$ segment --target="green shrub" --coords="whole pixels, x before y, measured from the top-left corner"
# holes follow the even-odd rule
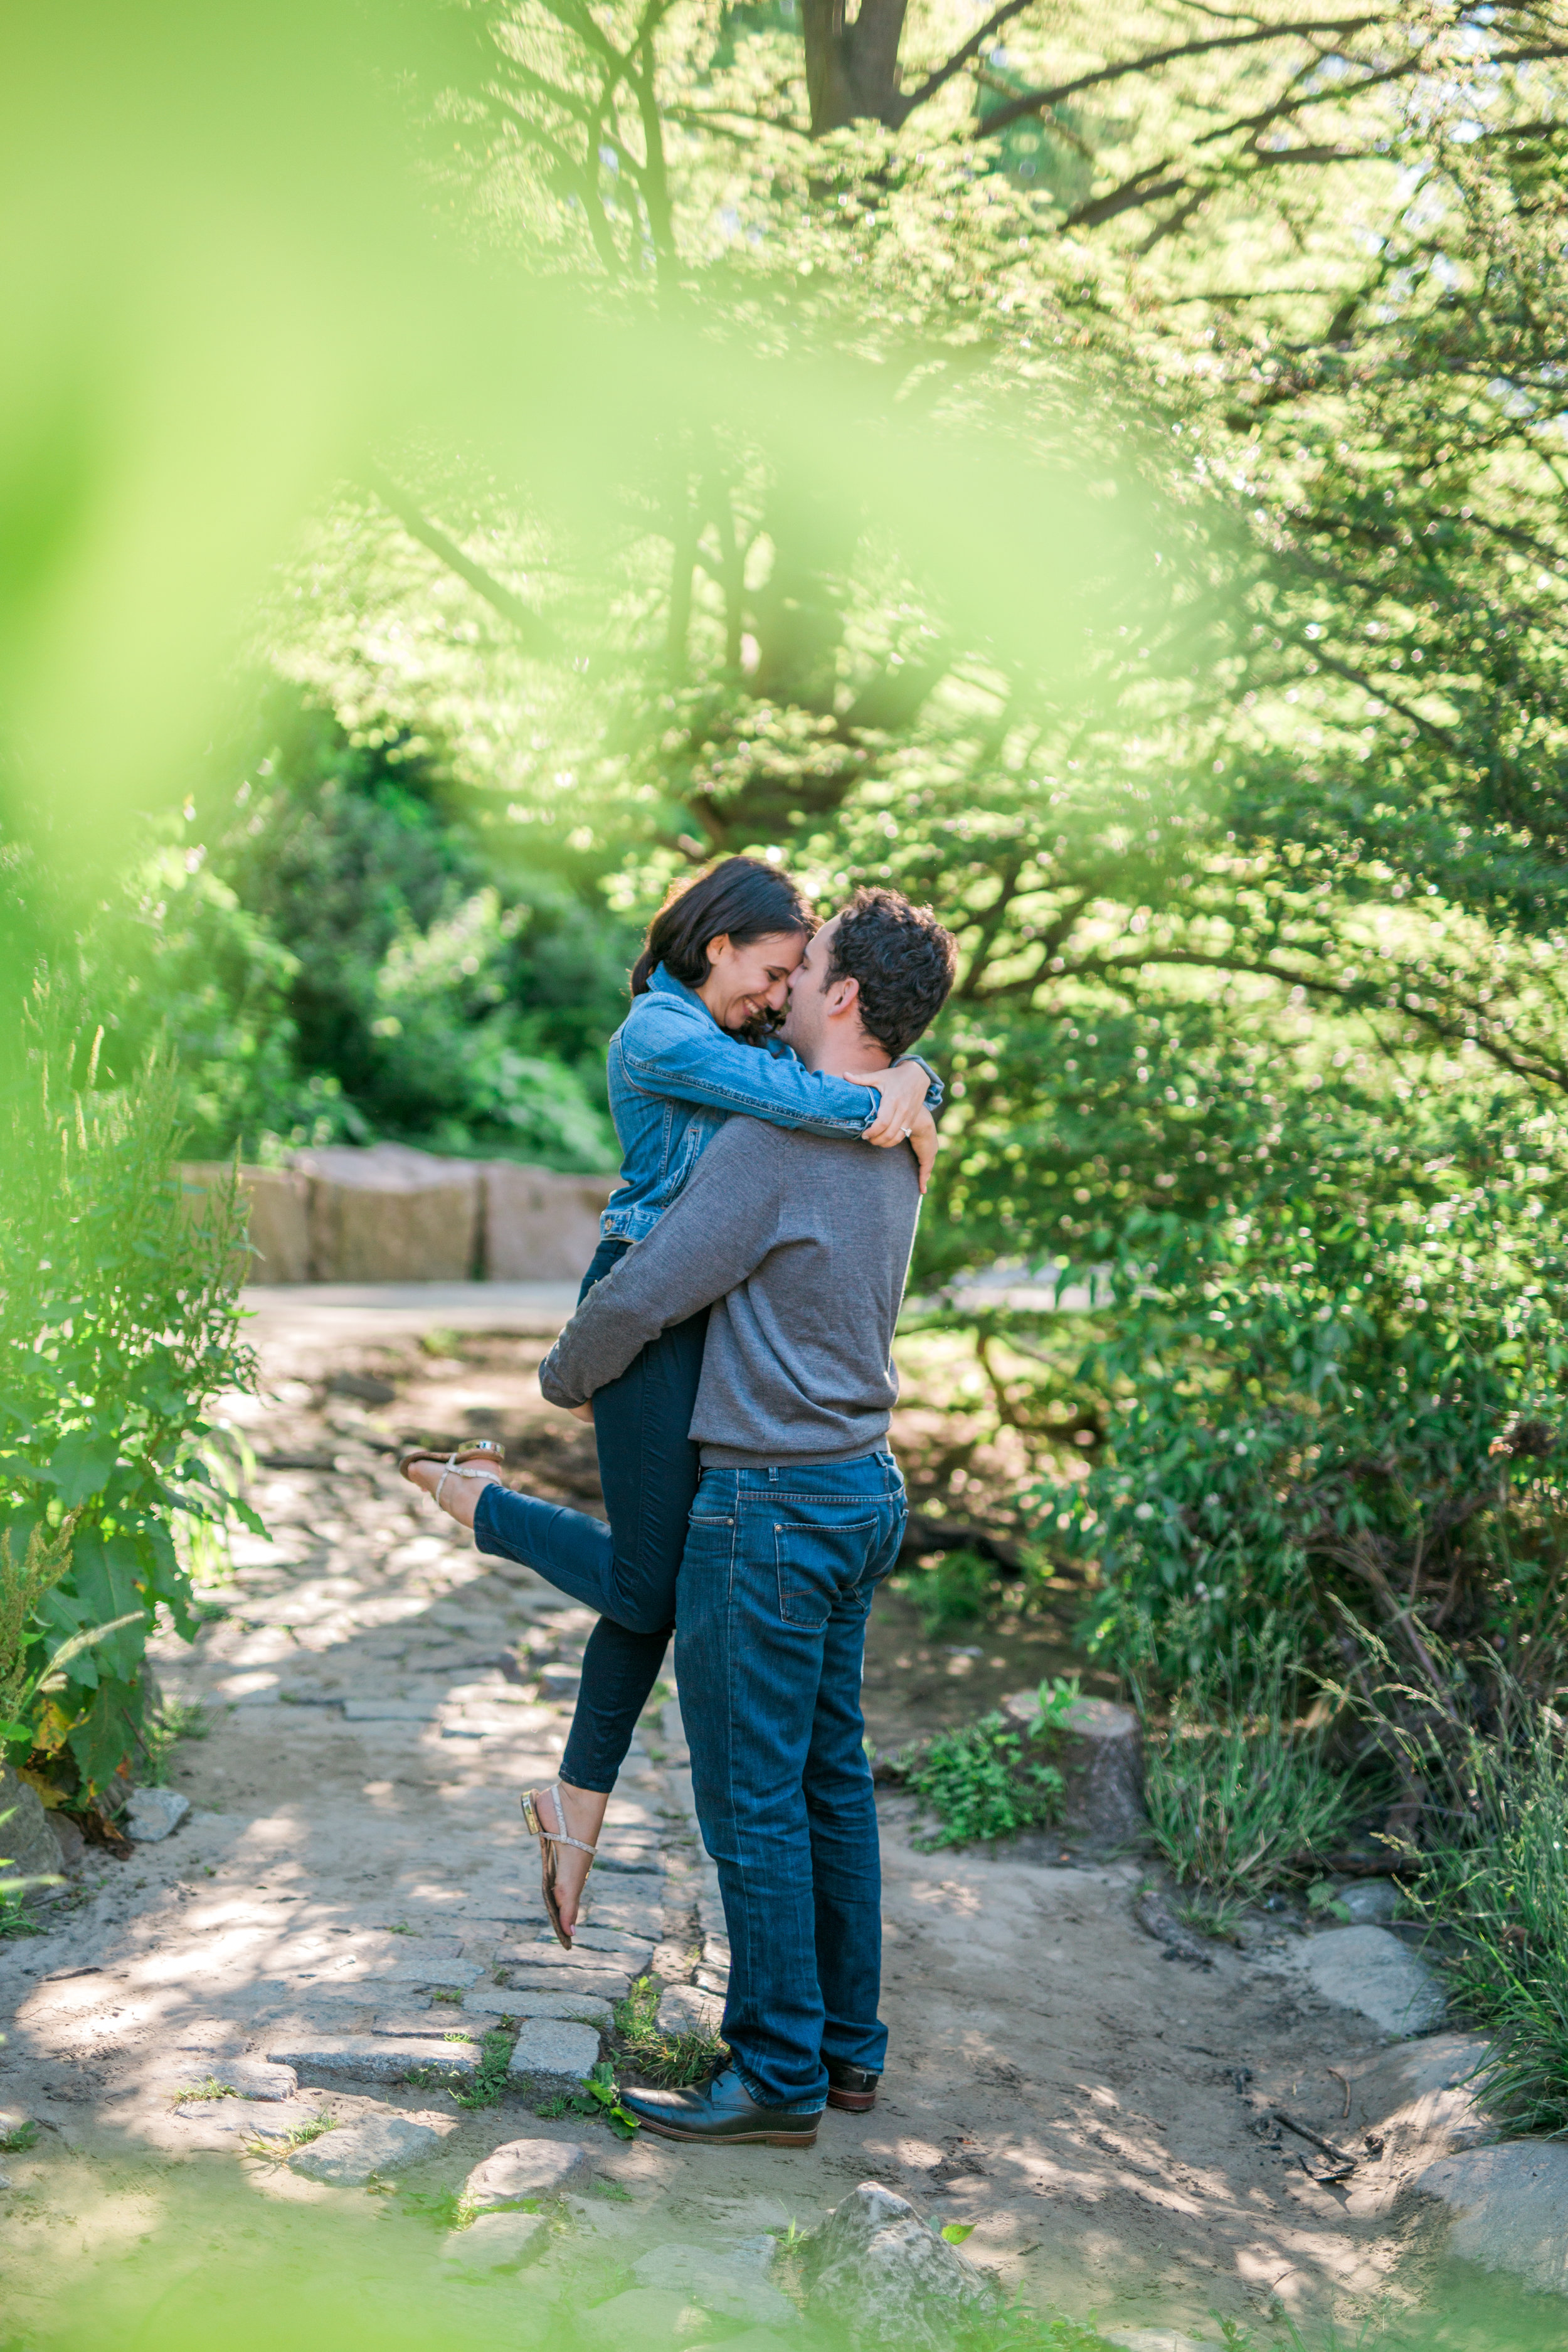
[[[1501,1160],[1482,1131],[1427,1125],[1412,1110],[1406,1134],[1289,1137],[1275,1146],[1294,1166],[1250,1175],[1207,1212],[1177,1217],[1141,1209],[1102,1241],[1115,1298],[1079,1370],[1108,1401],[1109,1444],[1082,1482],[1038,1490],[1048,1542],[1088,1563],[1094,1577],[1088,1633],[1156,1688],[1174,1689],[1272,1621],[1304,1664],[1336,1663],[1341,1603],[1363,1627],[1385,1629],[1402,1663],[1415,1663],[1424,1628],[1447,1640],[1515,1643],[1556,1615],[1568,1538],[1568,1443],[1563,1410],[1568,1366],[1568,1263],[1558,1209],[1568,1156],[1554,1117],[1520,1123]]]
[[[983,1618],[999,1591],[995,1565],[969,1549],[938,1552],[898,1576],[895,1586],[911,1601],[920,1614],[923,1634],[931,1639]]]
[[[350,735],[328,711],[279,688],[264,695],[253,740],[216,762],[213,782],[143,859],[121,914],[95,950],[117,982],[108,1065],[117,1073],[132,1066],[153,1036],[166,1035],[178,1056],[185,1114],[197,1154],[268,1154],[285,1146],[392,1137],[455,1154],[511,1157],[568,1169],[604,1169],[616,1158],[604,1097],[604,1044],[623,1015],[633,936],[570,873],[542,870],[535,845],[474,803],[437,740],[387,725]]]
[[[900,1776],[935,1817],[937,1827],[925,1843],[936,1847],[998,1838],[1027,1827],[1048,1825],[1060,1818],[1064,1789],[1063,1776],[1055,1766],[1025,1751],[1034,1741],[1009,1727],[1001,1714],[991,1714],[963,1728],[941,1733],[911,1752]]]
[[[76,1035],[45,992],[29,1009],[19,1077],[0,1098],[0,1696],[23,1732],[9,1738],[10,1754],[86,1805],[100,1796],[137,1744],[145,1706],[142,1668],[147,1637],[162,1612],[184,1634],[195,1633],[190,1577],[175,1549],[175,1524],[261,1526],[215,1471],[208,1403],[216,1391],[248,1381],[251,1357],[240,1339],[237,1284],[243,1263],[242,1233],[232,1194],[212,1197],[205,1223],[187,1216],[173,1168],[180,1144],[177,1082],[166,1063],[152,1058],[110,1093],[97,1087],[98,1037]]]

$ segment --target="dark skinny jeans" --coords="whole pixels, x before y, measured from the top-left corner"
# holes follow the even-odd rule
[[[609,1522],[491,1484],[481,1492],[472,1530],[479,1551],[524,1563],[553,1586],[599,1612],[585,1649],[580,1692],[560,1774],[574,1787],[611,1792],[644,1706],[659,1673],[674,1627],[676,1585],[700,1471],[698,1450],[688,1436],[700,1376],[708,1312],[705,1308],[647,1345],[624,1374],[595,1393],[595,1427],[601,1481]],[[581,1286],[580,1297],[616,1264],[628,1244],[602,1239]]]

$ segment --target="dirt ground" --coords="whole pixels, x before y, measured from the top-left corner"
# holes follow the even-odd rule
[[[96,1853],[45,1936],[0,1945],[1,2105],[45,2125],[36,2147],[5,2158],[0,2312],[43,2340],[51,2291],[72,2267],[132,2261],[157,2215],[197,2195],[211,2243],[246,2235],[229,2118],[193,2123],[171,2095],[209,2049],[256,2053],[322,2031],[434,2031],[427,1986],[448,1969],[468,2014],[527,2005],[503,1987],[508,1965],[536,1955],[543,1922],[515,1796],[558,1756],[586,1619],[523,1572],[500,1573],[397,1481],[389,1459],[399,1438],[501,1434],[514,1480],[589,1507],[597,1498],[590,1433],[542,1405],[532,1376],[545,1341],[503,1336],[379,1340],[343,1325],[266,1341],[261,1397],[234,1407],[257,1459],[252,1492],[277,1540],[244,1539],[196,1650],[160,1643],[164,1685],[209,1709],[211,1734],[177,1749],[173,1782],[195,1808],[175,1835],[120,1863]],[[1268,2343],[1283,2319],[1347,2327],[1412,2306],[1436,2259],[1426,2209],[1406,2193],[1415,2169],[1442,2149],[1411,2053],[1306,1990],[1290,1934],[1258,1935],[1247,1952],[1216,1945],[1206,1969],[1168,1959],[1132,1919],[1140,1862],[1061,1866],[1036,1849],[925,1850],[911,1800],[883,1792],[889,2073],[873,2115],[829,2115],[812,2151],[701,2151],[596,2136],[595,2158],[627,2200],[584,2207],[579,2221],[606,2242],[814,2223],[859,2179],[885,2180],[931,2219],[973,2225],[966,2250],[1026,2302],[1124,2330],[1172,2326],[1211,2343],[1226,2318]],[[646,1931],[657,1970],[721,1987],[724,1959],[665,1720],[651,1713],[612,1812],[595,1898],[622,1927],[586,1965],[630,1968]],[[1076,1665],[1065,1614],[927,1641],[907,1599],[878,1600],[866,1679],[868,1724],[879,1747],[977,1713],[1004,1692]],[[495,2110],[438,2114],[440,2147],[419,2177],[438,2190],[521,2130],[571,2133],[510,2094]],[[1385,2150],[1337,2189],[1310,2176],[1310,2146],[1260,2121],[1278,2105],[1339,2145],[1382,2126]],[[430,2092],[300,2071],[324,2114],[433,2112]],[[250,2163],[249,2193],[300,2208],[347,2195]]]

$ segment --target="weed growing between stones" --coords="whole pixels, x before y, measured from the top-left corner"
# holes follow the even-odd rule
[[[469,2200],[458,2189],[437,2191],[402,2191],[399,2195],[399,2210],[428,2223],[443,2234],[468,2228],[486,2208]],[[539,2200],[523,2200],[519,2210],[532,2212],[541,2210]]]
[[[970,1726],[943,1733],[888,1761],[888,1769],[921,1800],[935,1819],[936,1828],[916,1843],[928,1850],[978,1840],[993,1840],[1029,1827],[1047,1826],[1060,1819],[1064,1794],[1063,1776],[1056,1766],[1025,1751],[1037,1738],[1050,1735],[1047,1722],[1026,1736],[1013,1728],[1000,1714],[989,1714]]]
[[[569,2115],[605,2120],[621,2139],[631,2139],[639,2128],[638,2118],[622,2105],[618,2087],[609,2061],[600,2061],[584,2080],[581,2092],[561,2095],[535,2108],[541,2119],[558,2119]]]
[[[516,2034],[503,2027],[487,2032],[482,2039],[480,2060],[468,2089],[448,2087],[455,2105],[469,2109],[486,2108],[498,2105],[508,2085],[508,2070]]]
[[[1246,1900],[1232,1896],[1205,1895],[1195,1898],[1179,1899],[1171,1906],[1175,1916],[1194,1933],[1221,1941],[1235,1942],[1249,1906]]]
[[[172,2104],[175,2105],[237,2096],[235,2090],[214,2076],[209,2076],[197,2084],[180,2089],[173,2095]]]
[[[41,2128],[37,2121],[30,2119],[0,2135],[0,2154],[20,2154],[32,2147],[38,2139]]]
[[[616,2053],[656,2087],[679,2086],[700,2081],[713,2072],[729,2053],[719,2034],[699,2028],[671,2035],[658,2025],[658,1989],[646,1974],[635,1982],[626,1997],[614,2006]]]
[[[247,2153],[282,2162],[294,2152],[330,2132],[335,2127],[333,2119],[325,2116],[317,2116],[290,2128],[288,2132],[274,2138],[255,2137],[245,2144]]]

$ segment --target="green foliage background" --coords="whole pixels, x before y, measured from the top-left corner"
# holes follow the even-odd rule
[[[171,1034],[199,1149],[380,1134],[588,1166],[605,1154],[596,1067],[634,930],[669,877],[714,850],[775,851],[826,898],[885,877],[933,902],[962,940],[961,981],[934,1047],[952,1081],[942,1173],[923,1221],[919,1280],[931,1313],[1024,1350],[1017,1407],[1079,1430],[1038,1493],[1037,1565],[1089,1564],[1099,1638],[1174,1682],[1205,1644],[1279,1623],[1303,1663],[1333,1658],[1345,1606],[1400,1643],[1554,1648],[1560,1513],[1563,858],[1563,13],[1542,0],[1394,5],[1350,21],[1202,10],[867,5],[836,49],[819,11],[498,0],[463,11],[291,10],[226,30],[168,5],[130,32],[99,8],[63,50],[40,30],[18,64],[5,166],[48,241],[3,278],[27,381],[6,379],[3,791],[9,980],[25,994],[40,956],[81,982],[123,1097],[154,1034]],[[1005,1258],[1058,1287],[1059,1314],[979,1313],[963,1280]]]

